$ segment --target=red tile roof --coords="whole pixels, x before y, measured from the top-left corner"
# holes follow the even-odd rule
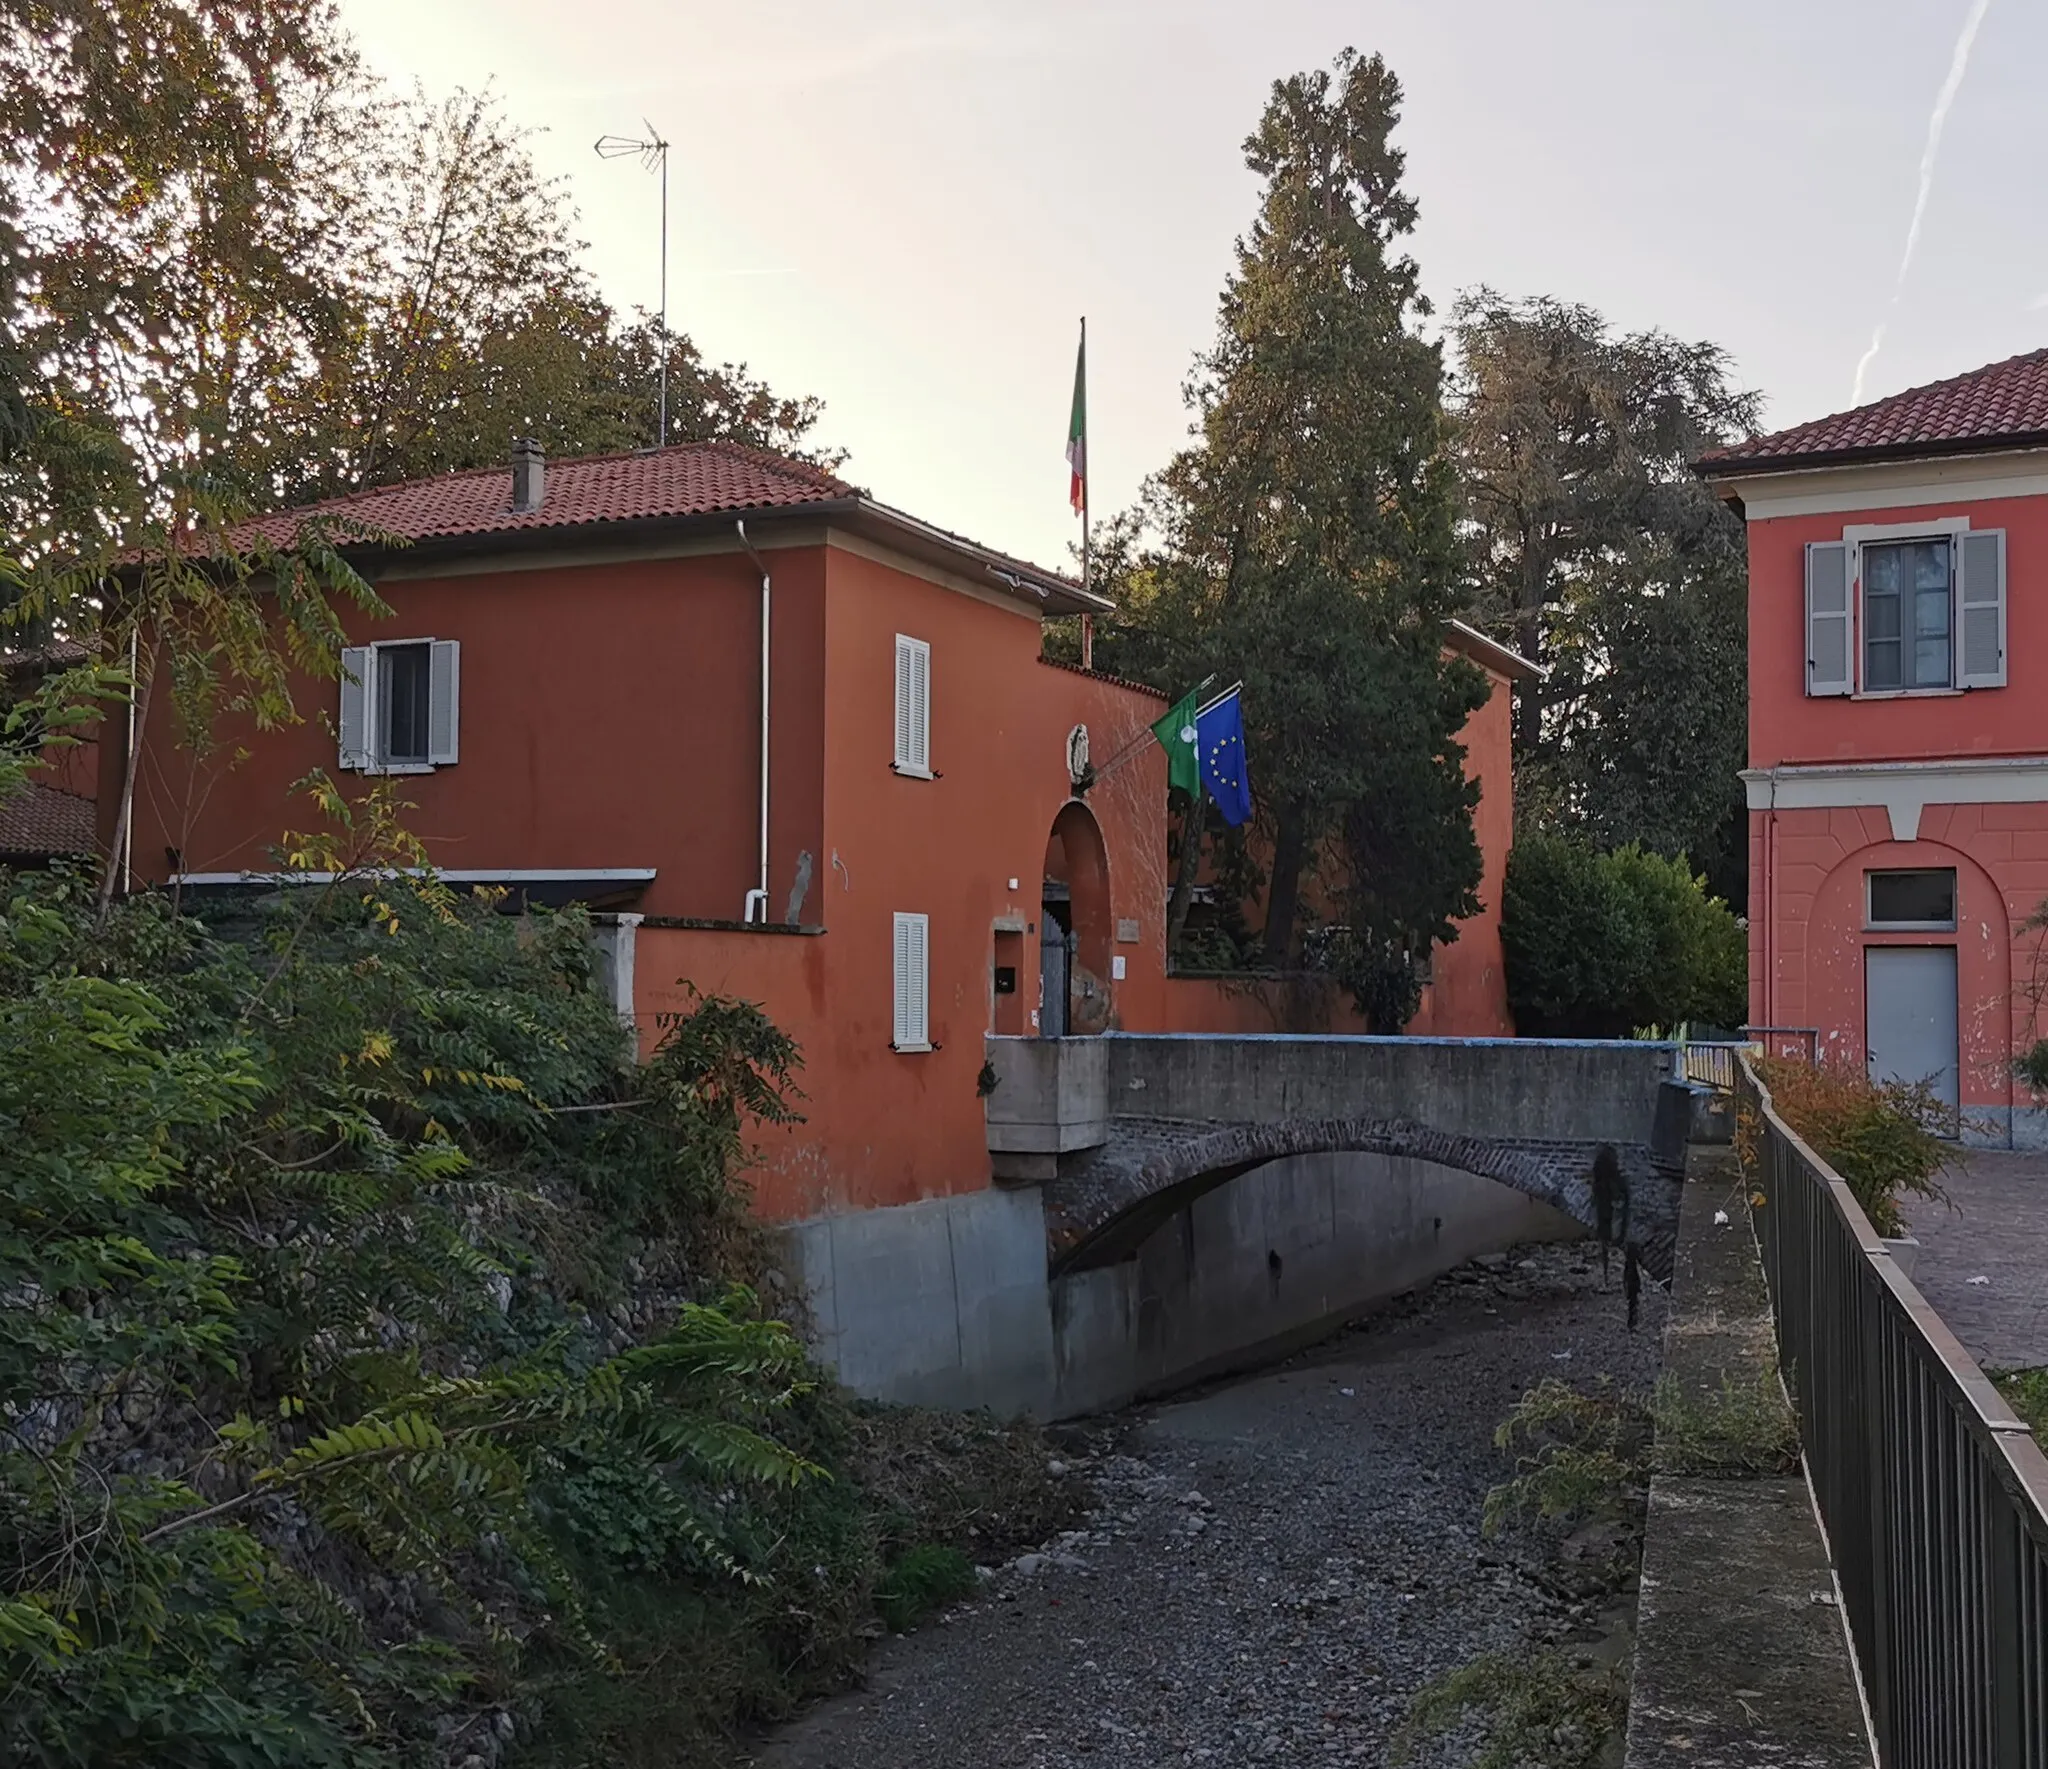
[[[1016,598],[1051,615],[1106,609],[1111,605],[1064,575],[999,552],[875,502],[861,489],[818,467],[732,442],[713,440],[607,456],[548,459],[541,507],[528,513],[513,511],[511,462],[412,481],[255,518],[230,537],[260,537],[274,544],[290,544],[308,516],[327,517],[333,525],[329,538],[345,548],[374,548],[384,537],[408,544],[437,543],[442,550],[475,540],[630,523],[731,515],[822,516],[973,575],[987,574]]]
[[[277,543],[288,543],[305,517],[318,515],[415,542],[467,535],[505,534],[615,522],[797,507],[859,499],[859,490],[822,469],[727,441],[708,441],[614,455],[547,460],[541,508],[524,513],[513,510],[511,463],[450,473],[363,492],[256,519],[244,528]]]
[[[2048,445],[2048,350],[2039,350],[1769,435],[1710,451],[1695,464],[1708,477],[1728,476],[1741,471],[1776,471],[1811,465],[1845,464],[1859,460],[1984,452],[2020,446]]]
[[[70,668],[88,661],[93,654],[84,644],[68,639],[55,639],[41,646],[19,651],[0,651],[0,673],[11,678]]]
[[[1038,660],[1043,665],[1083,676],[1114,686],[1133,691],[1164,702],[1173,698],[1165,691],[1155,686],[1092,668],[1085,667],[1077,662],[1041,654]]]
[[[89,855],[94,851],[96,834],[96,807],[93,800],[31,781],[0,802],[0,856],[11,858],[39,858]]]

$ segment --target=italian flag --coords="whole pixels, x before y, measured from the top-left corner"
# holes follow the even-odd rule
[[[1080,515],[1085,511],[1087,496],[1085,360],[1085,320],[1083,320],[1080,345],[1078,349],[1066,457],[1070,470],[1070,503],[1075,514]]]

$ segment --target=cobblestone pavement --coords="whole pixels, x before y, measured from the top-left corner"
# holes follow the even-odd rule
[[[826,1704],[767,1744],[760,1769],[1231,1769],[1341,1769],[1387,1763],[1389,1742],[1422,1685],[1485,1652],[1546,1638],[1603,1663],[1622,1649],[1606,1598],[1573,1602],[1527,1540],[1481,1538],[1483,1496],[1507,1471],[1490,1433],[1524,1391],[1552,1374],[1590,1385],[1603,1372],[1640,1391],[1655,1378],[1664,1308],[1658,1291],[1647,1292],[1640,1331],[1627,1331],[1618,1259],[1604,1282],[1598,1253],[1579,1245],[1533,1248],[1462,1270],[1279,1368],[1136,1413],[1099,1432],[1085,1469],[1101,1503],[1084,1528],[996,1571],[975,1599],[877,1652],[865,1689]],[[1416,1769],[1468,1762],[1468,1734],[1419,1754]]]
[[[1942,1178],[1951,1203],[1910,1200],[1905,1211],[1913,1235],[1922,1243],[1913,1281],[1979,1363],[1990,1369],[2048,1367],[2048,1154],[1969,1151]]]

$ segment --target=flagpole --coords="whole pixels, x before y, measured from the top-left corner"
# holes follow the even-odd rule
[[[1085,593],[1090,589],[1091,570],[1089,501],[1092,464],[1088,457],[1087,424],[1087,411],[1085,391],[1086,316],[1080,318],[1080,356],[1083,391],[1082,486],[1083,555],[1082,560],[1082,587]],[[1092,614],[1084,613],[1081,622],[1081,663],[1083,668],[1092,668],[1094,631]]]

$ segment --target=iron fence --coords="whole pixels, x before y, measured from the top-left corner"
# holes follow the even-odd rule
[[[1797,1407],[1801,1438],[1872,1716],[1882,1769],[2048,1769],[2048,1459],[1954,1336],[1895,1265],[1843,1181],[1778,1118],[1747,1060],[1740,1063],[1741,1130],[1783,1365]]]

